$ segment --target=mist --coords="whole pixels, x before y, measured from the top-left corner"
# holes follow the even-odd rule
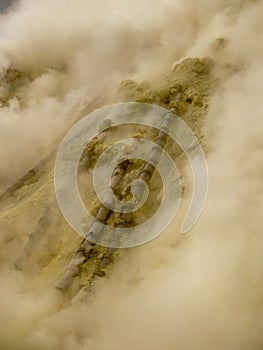
[[[262,21],[263,1],[222,0],[197,2],[192,0],[151,2],[144,0],[136,3],[129,1],[98,1],[94,4],[88,1],[52,0],[22,0],[0,18],[0,74],[3,78],[10,67],[25,73],[20,86],[8,96],[7,102],[0,108],[0,147],[1,161],[0,180],[4,184],[18,178],[37,163],[55,147],[66,129],[89,109],[89,104],[101,98],[108,103],[116,100],[115,94],[121,81],[128,78],[153,81],[186,57],[212,57],[219,67],[231,67],[231,73],[225,78],[211,98],[203,130],[210,176],[208,197],[204,213],[189,234],[180,236],[180,216],[161,236],[150,243],[128,252],[113,266],[110,276],[96,285],[88,303],[75,303],[63,309],[49,279],[38,287],[26,273],[14,271],[8,264],[2,264],[0,280],[0,346],[4,350],[59,349],[67,350],[168,349],[261,350],[263,345],[263,327],[262,236],[262,136],[263,26]],[[227,44],[221,51],[214,50],[212,44],[216,38],[224,38]]]

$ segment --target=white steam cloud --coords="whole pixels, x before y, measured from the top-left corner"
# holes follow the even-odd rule
[[[180,223],[170,227],[165,234],[150,244],[131,251],[115,264],[111,277],[96,287],[91,302],[57,311],[57,302],[51,292],[52,284],[44,290],[36,286],[29,291],[27,277],[2,267],[0,298],[0,348],[6,350],[82,350],[86,349],[103,350],[135,349],[144,350],[196,349],[209,350],[261,350],[263,345],[263,316],[262,296],[263,292],[262,223],[262,191],[263,153],[262,136],[263,26],[262,21],[263,1],[222,0],[197,2],[192,0],[151,2],[145,0],[135,3],[131,1],[99,1],[95,4],[89,1],[23,0],[13,11],[0,18],[0,61],[2,75],[9,66],[30,74],[33,78],[22,86],[6,105],[0,109],[1,175],[4,182],[6,176],[17,176],[40,159],[74,118],[80,116],[87,103],[104,93],[110,101],[112,91],[121,79],[133,76],[139,79],[153,78],[184,57],[213,55],[218,63],[232,65],[233,73],[220,87],[212,98],[204,129],[209,154],[210,188],[205,212],[191,233],[184,237],[178,237]],[[226,48],[216,53],[211,51],[211,41],[222,36],[227,40]]]

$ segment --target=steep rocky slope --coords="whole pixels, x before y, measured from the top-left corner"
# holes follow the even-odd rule
[[[38,165],[1,195],[1,229],[3,233],[1,237],[2,244],[1,257],[2,263],[15,264],[16,268],[22,269],[25,274],[31,277],[31,284],[36,285],[49,285],[52,289],[82,240],[66,223],[56,204],[53,183],[53,175],[56,149],[49,156],[40,161]],[[202,141],[202,126],[210,98],[215,88],[219,83],[219,74],[212,59],[208,58],[201,59],[195,58],[188,58],[179,63],[159,81],[159,84],[148,82],[137,83],[131,80],[126,80],[121,83],[114,102],[135,101],[160,105],[168,109],[176,105],[179,114],[190,126]],[[17,71],[8,70],[2,81],[2,101],[3,107],[15,93],[19,97],[19,87],[27,82],[29,78]],[[97,247],[93,255],[82,267],[83,273],[76,278],[77,287],[73,287],[72,295],[82,286],[87,284],[92,274],[98,265],[106,248]],[[115,128],[106,138],[103,144],[95,140],[84,153],[93,156],[93,164],[104,149],[113,142],[119,134],[119,130]],[[84,201],[92,203],[89,209],[95,213],[98,203],[91,185],[82,187]],[[168,142],[167,149],[178,164],[182,166],[183,156],[180,151],[172,142]],[[130,164],[129,172],[138,173],[138,163]],[[180,101],[176,103],[175,96],[180,93]],[[86,170],[89,174],[89,182],[92,182],[90,170]],[[151,138],[151,132],[146,130],[146,135]],[[137,130],[137,133],[136,137],[141,134],[141,130]]]

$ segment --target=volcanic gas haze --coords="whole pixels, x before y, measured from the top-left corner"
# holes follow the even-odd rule
[[[125,349],[152,350],[169,349],[261,350],[263,346],[262,272],[263,268],[262,247],[262,136],[263,26],[262,22],[263,0],[171,1],[99,0],[95,3],[87,0],[20,0],[4,10],[0,17],[0,226],[1,233],[0,272],[0,348],[6,350],[44,350]],[[178,149],[168,140],[167,149],[183,170],[183,202],[176,219],[162,235],[146,245],[118,252],[105,278],[96,281],[84,302],[74,299],[77,286],[88,284],[91,272],[106,248],[97,247],[91,261],[82,266],[82,274],[76,277],[72,289],[63,297],[54,287],[81,243],[81,238],[67,225],[57,205],[53,185],[55,160],[58,148],[68,129],[78,120],[98,107],[125,101],[135,101],[159,105],[166,108],[176,107],[180,115],[194,131],[206,152],[210,179],[206,207],[196,224],[186,236],[180,235],[180,226],[188,207],[193,187],[190,168]],[[98,208],[94,193],[89,194],[92,178],[89,174],[80,185],[93,210]],[[95,161],[104,147],[97,138],[85,151]],[[105,145],[122,133],[112,130],[105,138]],[[153,132],[135,129],[133,137]],[[182,97],[178,103],[174,100],[179,91]]]

